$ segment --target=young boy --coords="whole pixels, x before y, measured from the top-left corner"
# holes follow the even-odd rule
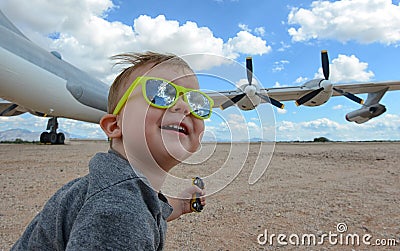
[[[28,226],[21,238],[15,244],[11,250],[161,250],[165,242],[166,228],[166,221],[173,220],[186,213],[192,212],[189,199],[196,193],[204,194],[200,188],[192,186],[182,192],[180,198],[167,198],[159,191],[169,170],[198,149],[204,126],[204,120],[211,115],[212,100],[199,90],[197,78],[187,63],[177,56],[149,52],[141,54],[124,54],[113,57],[124,63],[131,63],[115,80],[110,89],[108,103],[108,114],[102,117],[100,126],[111,140],[109,153],[97,153],[89,163],[89,174],[84,177],[74,180],[65,185],[51,197],[42,210]],[[206,205],[203,197],[200,204]]]

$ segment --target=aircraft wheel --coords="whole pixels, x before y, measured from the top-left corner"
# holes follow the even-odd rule
[[[57,134],[55,133],[50,133],[50,143],[52,144],[56,144],[57,142]]]
[[[49,141],[49,133],[47,132],[43,132],[42,134],[41,132],[40,139],[40,143],[48,143]]]
[[[65,139],[65,135],[62,133],[58,133],[57,136],[57,144],[64,144]]]

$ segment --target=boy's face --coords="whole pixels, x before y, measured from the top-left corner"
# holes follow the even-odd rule
[[[146,162],[147,160],[142,158],[153,158],[163,169],[167,171],[175,165],[188,157],[197,150],[200,144],[200,139],[204,129],[204,121],[195,117],[191,114],[189,105],[184,101],[182,95],[174,106],[167,109],[156,108],[149,105],[145,100],[142,94],[142,88],[140,84],[132,93],[120,114],[123,114],[122,124],[123,132],[123,141],[126,154],[141,162]],[[194,89],[198,89],[199,87],[197,79],[190,70],[177,66],[165,64],[157,66],[144,75],[165,79],[184,87]],[[186,128],[186,134],[173,129],[173,126],[180,126]],[[131,83],[138,75],[135,74],[131,79]]]

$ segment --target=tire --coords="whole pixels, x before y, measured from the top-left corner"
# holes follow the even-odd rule
[[[57,134],[55,133],[50,133],[50,138],[49,136],[50,140],[51,145],[52,144],[56,144],[57,142]]]
[[[49,133],[47,132],[43,132],[42,134],[41,132],[40,139],[40,143],[44,143],[44,144],[49,142]]]
[[[62,133],[58,133],[57,136],[57,144],[64,144],[65,139],[65,135]]]

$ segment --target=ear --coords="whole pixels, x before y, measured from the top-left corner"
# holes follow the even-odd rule
[[[122,135],[122,128],[121,128],[119,123],[118,122],[118,115],[108,114],[107,114],[103,116],[100,121],[100,125],[102,129],[108,137],[109,138],[120,138]]]

